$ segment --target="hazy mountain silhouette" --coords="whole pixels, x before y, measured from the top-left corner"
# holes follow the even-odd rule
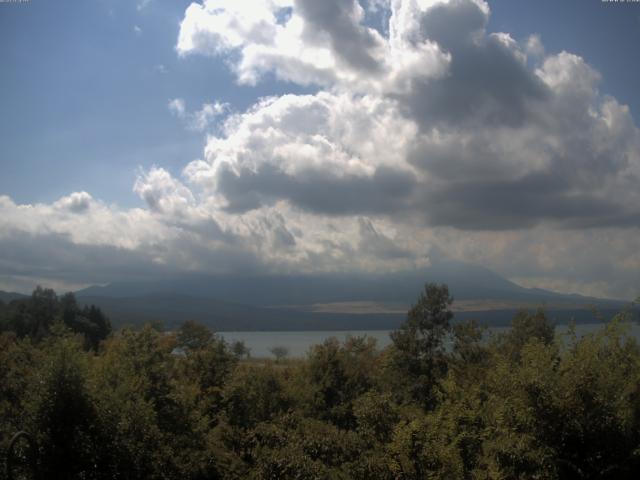
[[[456,318],[475,318],[488,324],[508,324],[512,315],[520,308],[543,306],[559,321],[567,321],[571,318],[581,321],[594,321],[591,305],[596,305],[604,317],[610,316],[624,307],[624,302],[551,292],[546,290],[524,288],[486,268],[440,257],[428,267],[417,270],[383,274],[252,275],[187,275],[136,282],[117,282],[104,286],[93,286],[77,292],[80,302],[97,304],[110,315],[115,323],[139,323],[156,319],[171,327],[189,319],[205,323],[218,330],[364,329],[394,328],[401,322],[408,307],[415,301],[425,282],[447,283],[455,300],[454,306],[463,305]],[[350,302],[372,302],[379,311],[370,311],[365,315],[341,306]]]
[[[10,292],[0,291],[0,301],[5,302],[3,303],[8,303],[14,300],[18,300],[23,298],[27,298],[27,296],[19,293],[14,292]]]

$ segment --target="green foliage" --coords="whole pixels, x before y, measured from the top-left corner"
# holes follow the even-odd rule
[[[238,340],[231,343],[230,348],[232,353],[239,359],[244,358],[250,358],[250,349],[246,346],[244,342]]]
[[[521,311],[513,318],[512,327],[501,339],[501,346],[507,354],[511,356],[512,360],[517,361],[520,357],[521,350],[525,344],[533,339],[537,339],[544,344],[548,345],[552,343],[554,339],[554,326],[550,323],[542,309],[538,309],[534,314],[527,311]]]
[[[179,329],[176,339],[176,346],[187,351],[197,351],[208,347],[213,339],[213,333],[205,326],[193,321],[186,321]]]
[[[475,323],[451,324],[451,300],[447,287],[428,284],[388,349],[379,351],[372,339],[357,336],[340,342],[334,338],[312,348],[305,359],[248,359],[244,346],[230,346],[204,326],[188,321],[176,332],[161,332],[151,326],[108,334],[108,322],[99,310],[78,306],[74,297],[38,288],[31,299],[0,306],[0,323],[5,331],[0,336],[0,451],[4,452],[13,433],[27,429],[35,439],[39,472],[43,478],[121,479],[505,479],[633,479],[640,470],[640,347],[630,333],[623,314],[592,335],[556,337],[543,311],[518,313],[508,334],[487,340]]]
[[[312,478],[316,479],[353,478],[350,472],[358,469],[364,445],[358,435],[353,432],[341,430],[334,426],[318,420],[296,416],[288,416],[277,422],[262,424],[254,430],[250,463],[256,464],[251,473],[251,478]]]
[[[17,432],[24,429],[27,422],[27,416],[25,412],[25,407],[29,399],[28,391],[35,382],[35,376],[38,372],[38,367],[42,365],[40,352],[36,351],[29,341],[19,339],[12,333],[0,334],[0,478],[2,478],[2,471],[4,464],[4,453],[8,448],[11,437]]]
[[[437,401],[437,394],[435,390],[438,380],[444,376],[448,367],[445,351],[445,341],[451,332],[450,320],[454,317],[449,307],[453,301],[447,286],[427,283],[416,304],[409,310],[406,321],[401,325],[400,329],[391,333],[394,349],[391,356],[392,377],[398,379],[405,385],[398,385],[400,391],[408,393],[410,399],[420,402],[427,408],[433,408]]]
[[[366,338],[351,337],[342,345],[334,338],[327,339],[323,344],[314,346],[309,356],[304,374],[308,382],[306,388],[307,394],[311,397],[308,407],[314,417],[331,422],[341,428],[354,428],[356,419],[353,410],[353,402],[373,386],[374,380],[371,369],[374,364],[375,352],[375,340]]]
[[[35,340],[41,340],[49,336],[55,323],[61,322],[73,332],[82,334],[85,340],[84,344],[86,348],[97,349],[101,341],[108,337],[111,332],[111,325],[109,320],[98,307],[91,305],[80,308],[73,293],[67,293],[59,298],[52,289],[44,289],[38,285],[30,298],[23,300],[15,300],[6,305],[0,306],[0,332],[5,331],[14,332],[19,338],[28,337]]]
[[[270,353],[274,356],[277,361],[281,361],[282,360],[288,356],[289,352],[288,348],[283,346],[275,346],[270,349]]]
[[[268,422],[286,411],[291,402],[287,396],[284,388],[282,376],[271,366],[240,365],[233,373],[225,384],[222,395],[227,421],[231,425],[247,429],[252,428],[260,422]]]
[[[393,431],[400,418],[399,408],[395,403],[389,393],[380,393],[373,391],[369,391],[354,401],[354,406],[353,408],[357,423],[357,430],[365,440],[366,440],[372,445],[388,443],[392,437]]]
[[[176,359],[176,371],[178,376],[193,383],[196,389],[198,402],[208,415],[214,417],[221,408],[222,394],[222,389],[226,380],[237,363],[238,358],[230,352],[226,343],[203,326],[192,323],[186,330],[197,333],[197,341],[190,335],[190,349],[180,337],[185,330],[183,326],[178,336],[178,340],[173,346],[177,347],[173,352]],[[166,336],[165,340],[171,342],[171,337]]]
[[[61,330],[61,336],[50,337],[47,342],[49,346],[45,351],[43,366],[37,373],[31,390],[26,396],[33,400],[25,406],[28,413],[28,431],[37,432],[36,439],[39,448],[38,454],[40,472],[46,478],[97,478],[102,461],[100,447],[100,420],[87,384],[88,359],[82,352],[82,342],[77,338]]]

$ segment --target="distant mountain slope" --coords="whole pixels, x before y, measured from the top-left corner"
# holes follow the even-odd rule
[[[594,321],[591,305],[596,305],[604,317],[610,317],[625,306],[624,302],[555,293],[539,289],[524,288],[483,267],[444,259],[440,259],[427,268],[413,271],[374,275],[338,274],[309,275],[231,276],[192,275],[141,282],[119,282],[104,286],[95,286],[76,292],[80,302],[96,304],[106,312],[116,324],[136,324],[157,320],[172,328],[187,320],[195,320],[209,325],[218,331],[233,330],[323,330],[396,328],[405,317],[407,308],[416,300],[425,282],[447,283],[455,299],[454,308],[458,319],[474,318],[483,323],[495,325],[509,324],[511,317],[520,308],[533,308],[544,305],[550,316],[561,322],[574,318],[580,322]]]
[[[21,299],[23,298],[27,298],[27,295],[19,294],[21,293],[0,291],[0,301],[7,303],[13,300]]]
[[[143,282],[119,282],[103,286],[94,286],[77,292],[78,297],[130,297],[161,293],[166,293],[213,299],[238,304],[256,306],[306,305],[342,302],[367,301],[408,305],[415,301],[425,282],[446,283],[455,299],[462,300],[491,300],[548,303],[562,302],[575,304],[576,302],[618,304],[619,302],[583,297],[579,295],[565,295],[538,289],[528,289],[520,286],[483,267],[449,260],[441,260],[424,269],[386,274],[342,274],[247,276],[235,275],[216,276],[194,275],[159,279]]]
[[[140,325],[144,323],[158,321],[167,329],[174,329],[189,319],[205,324],[217,331],[271,331],[306,330],[381,329],[395,328],[403,319],[405,315],[391,314],[368,315],[332,314],[318,314],[310,312],[248,306],[222,302],[212,299],[169,294],[151,294],[134,297],[88,297],[84,296],[79,299],[81,304],[94,304],[101,308],[110,318],[114,326],[131,325]]]
[[[343,312],[326,312],[292,308],[284,309],[257,307],[220,302],[213,299],[167,294],[151,294],[134,297],[80,297],[80,304],[96,304],[107,314],[116,328],[125,325],[141,325],[148,322],[159,322],[167,329],[174,329],[187,320],[193,320],[206,325],[217,331],[277,331],[344,330],[384,330],[397,328],[406,317],[406,312],[360,314]],[[504,326],[509,325],[518,308],[504,308],[499,310],[457,311],[454,319],[460,321],[474,319],[482,324],[494,326]],[[551,308],[546,310],[549,318],[558,323],[565,323],[572,319],[579,323],[592,323],[597,320],[593,312],[585,308]],[[606,320],[616,314],[620,310],[613,308],[599,309],[600,318]]]

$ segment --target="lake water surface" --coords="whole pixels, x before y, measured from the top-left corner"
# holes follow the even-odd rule
[[[323,342],[330,337],[335,337],[342,342],[349,336],[367,336],[376,339],[379,348],[384,348],[392,342],[389,336],[390,330],[361,330],[359,331],[296,331],[274,332],[218,332],[229,342],[238,340],[243,341],[250,350],[251,357],[258,358],[271,357],[270,349],[276,346],[281,346],[288,349],[289,357],[304,357],[312,346]],[[581,324],[576,326],[576,332],[579,336],[597,331],[604,326],[600,323],[595,324]],[[510,327],[489,327],[486,334],[498,334],[505,331]],[[634,323],[631,327],[633,336],[640,341],[640,325]],[[556,334],[566,333],[568,325],[556,325]]]

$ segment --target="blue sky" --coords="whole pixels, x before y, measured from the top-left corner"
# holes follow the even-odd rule
[[[490,2],[492,13],[489,25],[490,30],[511,32],[514,37],[523,38],[533,33],[539,33],[549,52],[565,50],[582,56],[595,68],[603,74],[603,90],[631,107],[635,119],[640,115],[640,98],[637,94],[637,87],[640,83],[640,63],[636,46],[640,44],[640,7],[633,3],[608,3],[601,0],[495,0]]]
[[[640,261],[635,240],[640,222],[640,134],[638,130],[640,70],[640,3],[593,0],[330,0],[320,3],[308,0],[206,0],[194,3],[180,0],[33,0],[22,3],[0,3],[0,278],[0,289],[28,290],[38,282],[68,288],[132,277],[189,272],[241,272],[392,271],[424,267],[433,252],[486,266],[526,286],[629,298],[640,281]]]
[[[153,0],[140,10],[134,0],[65,0],[58,2],[33,0],[26,4],[0,4],[0,53],[3,74],[0,78],[0,101],[4,109],[0,120],[1,166],[0,191],[21,202],[50,202],[72,191],[85,190],[106,201],[126,206],[142,204],[132,190],[138,167],[147,168],[156,163],[176,173],[189,161],[202,155],[204,140],[202,134],[184,129],[166,107],[170,99],[181,97],[192,108],[214,100],[230,103],[235,109],[244,110],[260,96],[278,94],[293,88],[268,82],[252,87],[239,87],[221,58],[178,58],[175,47],[180,22],[189,1],[175,0]]]

